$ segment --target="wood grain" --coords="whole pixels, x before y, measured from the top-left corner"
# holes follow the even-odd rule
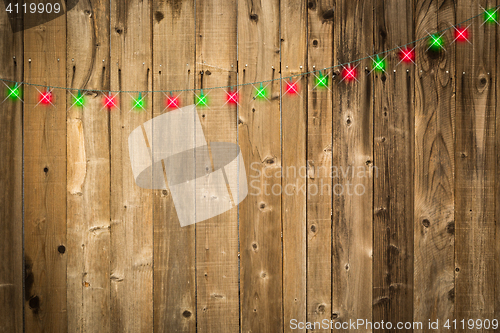
[[[413,318],[413,202],[414,110],[414,83],[415,67],[413,63],[400,62],[398,51],[382,54],[381,58],[386,57],[387,71],[382,73],[373,72],[374,78],[374,163],[376,170],[374,176],[373,205],[373,322],[390,322],[395,325],[399,322],[411,322]],[[414,39],[413,31],[413,7],[411,2],[403,2],[395,0],[376,1],[373,33],[375,52],[382,52],[392,48],[396,45],[403,45]]]
[[[241,261],[240,282],[241,332],[279,332],[283,331],[282,312],[282,269],[281,236],[281,195],[275,191],[281,184],[280,102],[280,80],[267,84],[270,101],[263,101],[254,98],[257,86],[248,85],[240,87],[240,101],[238,125],[239,143],[243,156],[247,175],[249,192],[248,197],[239,205],[239,220]],[[256,2],[245,0],[239,0],[238,5],[238,40],[239,84],[245,84],[253,82],[279,78],[280,55],[279,50],[279,1]]]
[[[365,70],[366,62],[362,62],[356,69],[358,74],[358,82],[348,82],[341,79],[342,67],[335,69],[333,119],[333,165],[338,171],[333,177],[333,215],[332,292],[333,296],[332,305],[333,319],[340,322],[347,322],[361,318],[372,320],[372,258],[373,254],[372,211],[373,179],[376,175],[373,160],[373,76],[368,76]],[[372,53],[371,45],[373,38],[373,6],[371,1],[337,1],[334,17],[334,42],[335,46],[334,65],[342,64],[365,56]],[[359,64],[354,62],[353,67]]]
[[[496,177],[495,124],[495,110],[496,100],[495,91],[496,79],[491,75],[495,72],[496,52],[495,32],[489,24],[481,25],[483,20],[473,20],[468,31],[473,47],[468,43],[456,43],[456,93],[456,142],[455,163],[456,168],[455,181],[455,314],[457,320],[495,318],[495,312],[495,280],[495,182]],[[487,8],[495,6],[495,1],[457,1],[457,21],[462,21],[481,12],[480,6]],[[475,330],[481,332],[494,332],[490,329]],[[460,328],[456,332],[464,332],[468,329]]]
[[[99,326],[100,333],[110,331],[110,216],[110,176],[109,113],[102,110],[102,95],[91,90],[109,89],[110,80],[109,35],[109,2],[98,0],[87,2],[79,2],[75,8],[68,12],[67,27],[67,81],[69,86],[76,89],[67,94],[67,215],[67,250],[68,254],[67,269],[68,288],[67,293],[68,332],[88,332]],[[89,89],[81,92],[85,99],[84,107],[75,106],[74,96],[78,97],[78,89]]]
[[[196,314],[195,249],[195,225],[181,227],[176,212],[170,190],[155,190],[154,196],[154,332],[195,332],[197,318]],[[154,2],[153,39],[153,86],[155,90],[193,89],[195,81],[195,1],[182,1],[178,4],[174,2]],[[155,93],[154,98],[154,117],[173,110],[166,108],[166,96],[162,93]],[[181,107],[192,104],[192,92],[185,92],[179,95]],[[176,135],[183,135],[183,128],[178,128]]]
[[[59,89],[52,90],[53,105],[43,105],[39,103],[39,91],[46,92],[42,87],[29,86],[25,88],[24,113],[24,184],[25,228],[24,232],[25,258],[25,332],[66,332],[68,328],[66,305],[67,291],[66,265],[67,260],[66,243],[67,212],[66,179],[66,91]],[[66,87],[66,16],[64,15],[53,20],[24,31],[24,81],[34,84]]]
[[[153,95],[140,95],[147,99],[145,110],[132,110],[132,98],[139,98],[139,94],[120,93],[118,97],[118,107],[107,111],[105,107],[102,112],[110,112],[111,182],[111,294],[111,332],[144,332],[153,330],[153,196],[152,190],[139,188],[134,181],[129,155],[128,136],[136,128],[152,117]],[[138,0],[111,1],[110,17],[111,23],[111,89],[117,91],[152,91],[152,30],[151,3]]]
[[[454,151],[455,67],[454,45],[445,44],[446,51],[437,52],[427,51],[429,45],[427,39],[417,44],[416,54],[418,75],[415,79],[415,160],[414,263],[414,320],[425,322],[453,318],[454,310]],[[438,7],[438,3],[433,1],[417,1],[415,13],[416,21],[416,39],[428,37],[427,32],[433,32],[449,27],[454,21],[454,9],[451,1],[445,1]],[[443,37],[448,41],[454,40],[449,29]],[[429,332],[428,326],[424,325],[423,329],[418,331]]]
[[[0,196],[0,257],[2,261],[0,268],[0,324],[0,332],[12,332],[17,333],[23,331],[23,222],[22,194],[23,190],[22,178],[23,166],[23,103],[8,100],[8,91],[4,84],[0,83],[2,87],[0,96],[3,102],[0,111],[0,154],[5,157],[0,160],[0,182],[2,189]],[[7,15],[3,12],[0,16],[0,71],[2,77],[12,80],[23,81],[23,32],[13,33]]]
[[[283,97],[284,89],[282,86],[281,105],[282,131],[282,206],[283,260],[283,290],[284,332],[291,331],[290,319],[295,319],[301,322],[306,321],[306,290],[307,286],[306,277],[306,265],[307,261],[306,248],[306,201],[307,185],[306,172],[307,146],[306,142],[307,134],[307,91],[303,91],[300,96],[293,98]],[[281,69],[283,78],[299,74],[306,71],[307,63],[307,5],[305,1],[294,0],[280,3],[281,57]],[[302,333],[306,330],[297,330]]]
[[[196,270],[197,292],[197,328],[199,332],[236,332],[239,328],[238,263],[238,225],[237,208],[234,207],[224,213],[196,225]],[[220,0],[196,0],[196,89],[233,85],[237,84],[237,3]],[[223,89],[203,91],[209,96],[209,107],[199,107],[198,112],[207,142],[218,141],[236,143],[238,135],[237,128],[237,108],[229,104],[224,105],[226,96]],[[196,183],[197,191],[203,190],[204,183]]]
[[[309,77],[304,77],[299,81],[302,89],[301,94],[305,94],[305,89],[308,89],[307,139],[307,165],[308,169],[307,188],[307,309],[307,320],[311,322],[320,322],[331,319],[332,299],[331,267],[332,221],[332,114],[333,110],[332,97],[332,91],[327,89],[315,89],[317,72]],[[334,1],[328,0],[310,1],[308,5],[308,71],[314,71],[333,66],[333,35]],[[317,327],[313,332],[329,332],[329,329],[325,330]],[[286,94],[284,98],[291,98]]]

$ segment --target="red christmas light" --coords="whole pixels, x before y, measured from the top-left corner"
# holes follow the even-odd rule
[[[40,92],[39,97],[39,104],[47,105],[52,104],[53,96],[51,91],[47,91],[43,92]]]
[[[179,108],[180,104],[179,96],[171,95],[169,96],[167,96],[167,98],[165,102],[166,108],[171,109],[175,109]]]
[[[230,91],[226,91],[226,102],[230,104],[238,104],[239,100],[239,95],[237,91],[228,90]]]
[[[411,49],[407,47],[403,48],[405,49],[400,49],[400,53],[399,54],[401,62],[409,63],[414,62],[415,58],[415,53],[414,49]]]
[[[106,95],[104,99],[104,107],[109,108],[107,109],[111,109],[118,106],[117,105],[116,97],[109,94],[110,95]]]
[[[294,95],[299,93],[299,88],[297,82],[294,82],[290,80],[286,82],[286,88],[285,93],[287,94]]]
[[[455,41],[462,42],[468,42],[469,40],[469,33],[467,28],[462,28],[459,26],[457,27],[455,27],[455,33],[454,31]]]
[[[357,79],[357,73],[356,68],[351,66],[351,64],[348,64],[348,66],[343,68],[342,72],[342,76],[343,80],[348,81],[346,82],[351,82]]]

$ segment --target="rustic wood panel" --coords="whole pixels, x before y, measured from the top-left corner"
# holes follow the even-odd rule
[[[100,94],[91,90],[109,89],[110,79],[109,62],[109,1],[95,0],[90,2],[79,2],[75,8],[67,13],[67,78],[68,86],[78,89],[90,89],[81,93],[85,99],[84,107],[75,106],[74,96],[79,97],[77,89],[67,94],[67,243],[67,294],[68,332],[87,332],[99,327],[100,332],[110,332],[110,255],[110,178],[109,113],[102,110],[102,100]]]
[[[333,103],[333,165],[339,173],[333,175],[333,212],[332,295],[332,316],[336,321],[347,322],[361,318],[372,320],[372,215],[373,157],[373,76],[368,76],[365,67],[369,65],[364,61],[357,67],[358,81],[350,82],[342,79],[342,68],[336,68],[335,74]],[[373,6],[371,1],[337,1],[334,17],[334,64],[343,64],[372,53],[373,31]]]
[[[196,332],[195,229],[194,225],[181,227],[176,212],[170,190],[156,191],[154,193],[154,209],[153,213],[154,223],[154,332]],[[193,89],[195,81],[195,1],[191,0],[179,3],[154,1],[153,40],[153,90],[162,90]],[[155,93],[153,111],[155,117],[171,110],[166,108],[166,96],[162,93]],[[192,104],[192,93],[188,92],[178,93],[181,107]],[[182,135],[184,130],[179,127],[177,134]]]
[[[496,71],[495,75],[496,91],[496,129],[495,133],[496,143],[495,145],[496,149],[496,158],[497,160],[495,173],[496,177],[495,181],[496,185],[496,192],[495,200],[496,204],[495,220],[496,226],[495,235],[496,239],[495,254],[495,271],[496,273],[495,278],[496,282],[495,289],[495,318],[500,317],[500,288],[498,285],[500,281],[500,223],[497,222],[500,221],[500,177],[498,173],[500,170],[500,152],[498,148],[500,147],[500,108],[499,104],[500,98],[500,81],[498,78],[500,74],[500,66],[498,65],[500,61],[500,52],[498,52],[500,47],[500,34],[497,29],[496,38]],[[495,5],[500,6],[500,0],[497,0]]]
[[[23,211],[22,203],[23,187],[23,142],[22,138],[23,132],[23,104],[18,102],[4,101],[0,115],[0,154],[5,157],[0,160],[0,186],[2,190],[0,197],[0,255],[2,261],[0,268],[0,314],[1,332],[13,332],[17,333],[23,331]],[[23,32],[13,33],[6,13],[0,15],[0,71],[2,77],[19,81],[23,81]],[[2,101],[8,97],[6,88],[2,83],[2,93],[0,94]]]
[[[197,292],[197,328],[199,332],[230,332],[237,331],[239,327],[239,317],[238,272],[239,267],[238,248],[238,227],[237,208],[234,207],[224,213],[196,225],[196,270]],[[205,0],[196,0],[196,88],[225,86],[237,84],[237,3],[220,0],[211,1]],[[237,110],[235,106],[225,103],[225,92],[219,89],[203,91],[209,96],[209,107],[198,107],[198,112],[207,142],[217,141],[237,143]],[[197,182],[197,191],[202,191],[204,187],[203,182]],[[197,90],[198,95],[202,92]]]
[[[141,125],[152,117],[152,94],[140,96],[147,97],[146,110],[132,110],[132,98],[140,98],[138,93],[120,93],[117,101],[119,108],[110,109],[111,183],[111,306],[111,331],[116,332],[140,332],[153,331],[153,191],[140,188],[135,184],[129,156],[128,137],[132,130]],[[139,0],[111,1],[110,17],[111,23],[111,89],[123,91],[152,91],[152,30],[151,3]]]
[[[455,205],[455,315],[457,320],[467,319],[494,318],[495,312],[495,278],[495,188],[496,172],[495,129],[496,81],[492,75],[496,68],[496,53],[495,32],[489,24],[482,25],[482,20],[470,21],[469,36],[474,47],[467,43],[459,43],[456,47],[456,94],[456,98]],[[457,1],[457,21],[460,22],[481,13],[480,6],[487,8],[493,7],[496,1]],[[493,332],[492,328],[475,331]],[[456,332],[463,332],[467,330],[459,328]]]
[[[66,295],[67,285],[66,272],[67,254],[65,250],[66,242],[66,190],[66,91],[59,89],[53,90],[53,105],[39,105],[39,91],[46,92],[42,87],[29,86],[25,89],[24,112],[24,181],[25,195],[24,199],[25,213],[24,249],[25,257],[25,332],[65,332],[68,328],[66,305]],[[66,16],[64,15],[53,20],[24,31],[24,81],[28,83],[66,87]]]
[[[282,223],[283,251],[283,290],[284,332],[291,331],[290,319],[295,319],[302,322],[306,321],[306,290],[307,286],[306,277],[307,257],[306,250],[307,226],[306,213],[307,182],[306,175],[307,143],[307,104],[308,92],[304,90],[301,95],[294,98],[283,97],[285,87],[282,81],[281,98],[282,140]],[[281,43],[281,70],[283,78],[305,72],[307,67],[307,5],[305,1],[295,0],[281,3],[280,19]]]
[[[453,318],[454,312],[454,161],[455,76],[455,60],[454,45],[445,44],[446,51],[436,52],[428,50],[429,46],[426,39],[417,44],[417,67],[418,75],[415,80],[415,169],[414,262],[414,320],[425,322]],[[455,10],[451,0],[439,4],[434,1],[416,1],[415,15],[416,19],[416,38],[426,38],[429,33],[448,28],[454,21]],[[452,31],[448,30],[443,36],[448,42],[453,40]],[[423,331],[429,331],[429,327],[424,325]]]
[[[414,110],[414,81],[415,67],[413,63],[407,64],[400,62],[399,51],[380,55],[386,57],[387,69],[385,73],[375,73],[374,88],[374,164],[376,168],[373,177],[374,184],[373,195],[373,248],[373,320],[393,323],[411,321],[413,317],[413,202]],[[414,39],[413,30],[413,8],[411,0],[405,3],[396,0],[376,1],[373,33],[375,52],[382,52],[392,48],[396,45],[403,45]]]
[[[332,115],[333,109],[332,98],[333,90],[325,89],[315,89],[317,72],[312,75],[300,79],[299,84],[304,88],[300,92],[303,96],[307,88],[308,105],[307,124],[307,165],[308,169],[307,190],[307,321],[318,322],[331,319],[332,299],[331,279],[332,267],[332,246],[332,181],[331,177],[332,163]],[[308,2],[308,71],[315,71],[333,66],[333,35],[334,1],[328,0],[321,0]],[[331,331],[316,327],[313,332],[324,332]],[[297,99],[297,95],[291,98]]]
[[[281,82],[277,81],[266,83],[271,101],[264,101],[254,98],[259,85],[248,85],[240,87],[240,101],[238,125],[239,143],[243,154],[249,187],[248,197],[239,206],[240,251],[241,255],[240,286],[241,332],[279,332],[283,331],[282,312],[282,273],[281,238],[281,195],[276,190],[281,184],[280,106],[279,101]],[[279,1],[274,0],[262,2],[239,0],[238,5],[238,43],[239,83],[243,84],[280,78]]]

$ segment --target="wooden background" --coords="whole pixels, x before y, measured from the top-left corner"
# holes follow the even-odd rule
[[[455,319],[500,318],[500,177],[500,141],[499,26],[482,24],[482,17],[469,22],[472,45],[447,44],[441,54],[426,53],[426,43],[417,44],[417,65],[399,65],[396,51],[389,54],[387,74],[366,76],[369,59],[360,63],[358,84],[341,83],[337,67],[330,90],[314,90],[314,75],[301,78],[301,97],[282,97],[283,86],[277,81],[270,85],[270,102],[255,102],[251,85],[240,89],[240,107],[224,106],[224,91],[213,91],[211,110],[198,110],[207,140],[237,142],[241,147],[248,173],[251,163],[270,175],[286,167],[308,168],[308,174],[261,177],[261,186],[288,186],[295,194],[250,196],[237,208],[207,221],[180,228],[169,191],[144,190],[136,186],[130,168],[127,139],[131,130],[164,111],[164,94],[149,94],[146,113],[129,112],[130,95],[119,94],[120,110],[102,111],[102,96],[93,90],[163,90],[226,86],[283,77],[343,63],[407,43],[481,13],[480,5],[486,8],[500,4],[499,0],[233,0],[82,0],[65,16],[13,35],[5,13],[0,15],[0,77],[37,84],[88,89],[85,109],[71,108],[71,96],[63,90],[54,90],[55,107],[37,107],[37,90],[24,85],[24,103],[3,103],[0,108],[0,332],[290,332],[289,320],[312,321],[331,319],[342,322],[361,318],[374,321],[419,321]],[[364,185],[365,195],[310,195],[299,188],[313,184],[347,185],[354,182]],[[319,171],[331,167],[373,167],[373,176],[354,180],[352,176],[333,178]],[[192,94],[183,93],[183,104],[190,104]],[[453,40],[453,28],[444,34],[447,41]]]

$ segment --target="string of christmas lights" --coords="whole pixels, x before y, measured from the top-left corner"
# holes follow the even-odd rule
[[[165,110],[181,108],[180,93],[187,92],[194,92],[194,104],[199,107],[208,107],[210,103],[209,93],[213,90],[222,89],[226,91],[226,104],[239,105],[239,87],[251,85],[254,89],[254,100],[269,100],[269,84],[275,81],[284,81],[284,95],[300,95],[299,80],[306,75],[313,74],[315,84],[313,89],[329,89],[330,73],[326,71],[341,67],[341,78],[340,82],[353,83],[358,81],[358,73],[357,68],[363,60],[371,59],[371,70],[368,75],[374,72],[380,74],[387,72],[387,57],[390,52],[398,51],[399,62],[396,66],[402,63],[416,65],[416,56],[415,52],[416,46],[410,47],[421,41],[426,41],[428,46],[427,51],[437,52],[446,51],[444,34],[450,29],[454,29],[453,33],[454,39],[451,43],[468,43],[472,45],[469,34],[470,25],[466,27],[462,26],[469,21],[482,16],[483,20],[482,26],[486,24],[493,25],[500,25],[498,21],[498,13],[500,5],[487,9],[480,7],[483,12],[460,23],[431,34],[427,32],[427,36],[397,47],[379,53],[342,64],[280,78],[262,81],[226,86],[195,89],[162,90],[152,91],[120,91],[70,88],[66,87],[57,87],[21,82],[0,78],[5,86],[5,98],[2,103],[8,100],[15,102],[19,101],[23,102],[22,97],[23,93],[22,86],[34,86],[38,92],[38,105],[54,106],[52,90],[57,89],[66,90],[71,94],[73,103],[70,108],[77,107],[81,108],[85,107],[85,92],[89,91],[103,94],[103,108],[110,110],[119,107],[118,95],[125,92],[131,96],[131,109],[140,112],[146,110],[147,95],[151,93],[163,93],[165,97]],[[135,98],[129,94],[139,94]],[[71,91],[77,91],[76,96]],[[39,86],[43,90],[37,90]]]

